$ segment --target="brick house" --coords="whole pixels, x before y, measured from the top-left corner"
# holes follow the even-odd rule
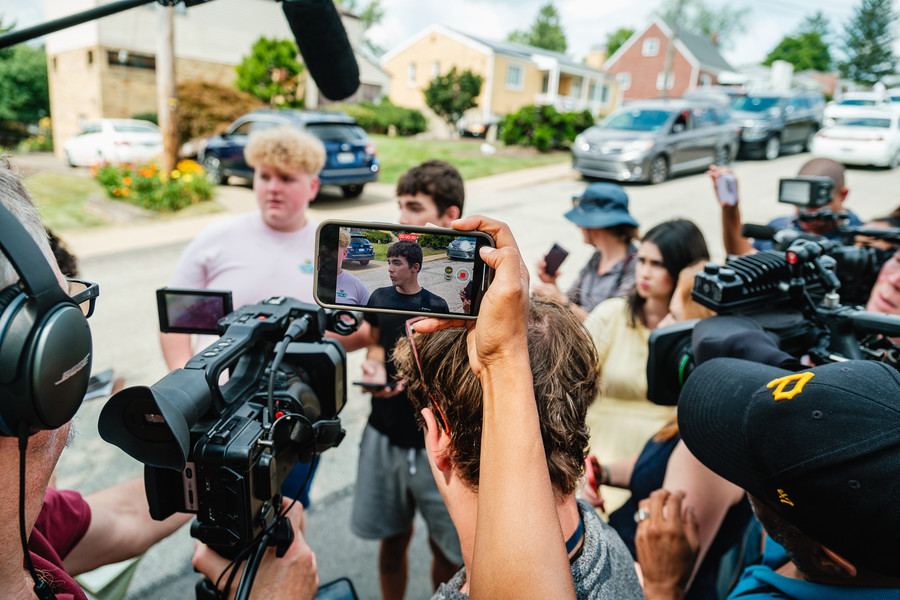
[[[664,64],[667,51],[672,35],[672,28],[662,19],[656,18],[644,29],[636,32],[604,63],[604,69],[616,77],[620,84],[620,92],[624,100],[650,99],[660,97],[665,78]],[[679,97],[688,90],[698,87],[718,84],[721,75],[735,71],[725,60],[711,41],[688,31],[680,30],[674,45],[671,73],[668,83],[667,97]]]
[[[390,99],[396,105],[430,112],[425,106],[423,91],[437,75],[448,72],[454,65],[459,70],[469,70],[483,77],[482,93],[478,98],[478,107],[465,116],[469,123],[488,124],[526,105],[552,105],[561,111],[589,110],[595,116],[609,112],[616,103],[616,80],[603,71],[573,59],[563,54],[510,42],[501,42],[477,38],[441,25],[432,25],[388,52],[382,59],[382,66],[391,78]]]
[[[63,141],[78,132],[85,121],[101,118],[129,118],[137,113],[157,113],[156,82],[156,44],[158,18],[156,2],[58,31],[46,36],[50,101],[54,143],[57,155],[62,156]],[[254,42],[261,37],[294,40],[279,3],[268,0],[219,0],[185,9],[183,3],[175,6],[174,45],[176,80],[200,80],[230,86],[236,78],[235,67],[248,54]],[[361,86],[349,101],[356,99],[379,100],[385,93],[390,78],[378,66],[357,50]],[[97,7],[101,0],[43,0],[47,19],[52,20]],[[359,49],[364,31],[360,19],[343,12],[342,19],[352,46]],[[321,104],[317,90],[307,72],[306,107],[313,108]]]

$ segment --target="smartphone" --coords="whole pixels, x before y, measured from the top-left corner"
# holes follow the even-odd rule
[[[320,305],[327,308],[461,319],[476,319],[481,300],[491,281],[494,272],[480,258],[480,248],[486,246],[494,247],[494,241],[488,234],[478,231],[465,231],[443,228],[338,220],[326,220],[318,226],[316,238],[316,270],[314,282],[314,299]],[[339,246],[342,231],[351,244],[343,249]],[[465,289],[471,283],[471,299],[463,299]]]
[[[160,331],[164,333],[189,333],[219,335],[218,321],[233,311],[232,293],[228,291],[185,289],[166,288],[156,290]]]
[[[349,579],[345,578],[340,578],[330,582],[320,585],[314,600],[357,600],[358,597],[354,587]]]
[[[545,256],[545,266],[544,270],[547,275],[551,276],[555,275],[559,267],[569,254],[568,251],[561,247],[558,243],[554,243],[554,244]]]
[[[737,188],[736,179],[734,175],[730,173],[724,173],[716,177],[716,186],[719,199],[722,204],[734,206],[737,202]]]

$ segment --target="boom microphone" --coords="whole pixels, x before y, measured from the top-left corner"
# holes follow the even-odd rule
[[[282,4],[284,13],[302,56],[305,64],[323,95],[332,100],[340,100],[348,97],[355,93],[359,86],[359,69],[351,46],[339,15],[332,0],[283,0]]]

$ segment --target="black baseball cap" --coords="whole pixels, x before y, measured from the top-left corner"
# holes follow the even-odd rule
[[[845,557],[857,567],[885,575],[896,576],[900,558],[900,510],[896,507],[900,493],[900,372],[880,362],[863,360],[833,363],[797,372],[739,359],[717,357],[698,366],[688,378],[677,405],[679,430],[689,450],[707,467],[759,499],[809,537]]]

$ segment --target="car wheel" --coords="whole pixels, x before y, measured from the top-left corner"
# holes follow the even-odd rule
[[[66,161],[69,167],[76,167],[77,165],[75,164],[69,151],[65,151],[65,155]]]
[[[730,155],[731,157],[730,149],[726,146],[720,146],[715,149],[715,152],[713,162],[715,165],[722,166],[727,165],[730,161]]]
[[[669,171],[668,173],[669,167],[666,157],[662,156],[658,156],[650,162],[648,178],[650,184],[656,184],[662,183],[668,179]]]
[[[890,170],[900,166],[900,150],[898,150],[889,162],[886,168]]]
[[[810,151],[818,129],[812,126],[807,134],[806,138],[804,140],[802,151]]]
[[[364,266],[368,264],[369,264],[370,261],[368,260],[360,260],[359,263],[360,265]]]
[[[221,161],[218,157],[212,154],[207,154],[202,161],[206,174],[207,180],[214,184],[222,184],[226,183],[226,178],[223,173]]]
[[[352,184],[350,185],[341,186],[341,188],[344,198],[355,198],[360,196],[363,191],[364,185],[360,184]]]
[[[777,136],[772,136],[767,140],[764,151],[764,157],[768,160],[774,160],[780,155],[781,147],[780,138]]]

